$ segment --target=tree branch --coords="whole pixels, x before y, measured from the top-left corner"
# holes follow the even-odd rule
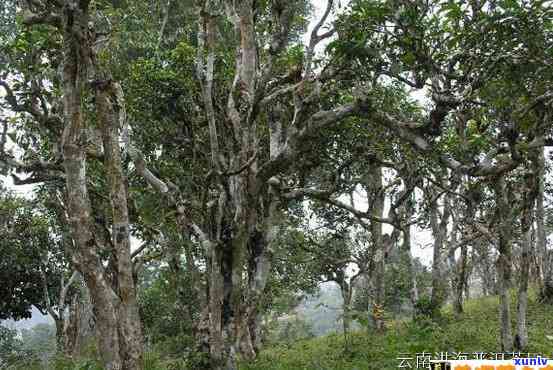
[[[312,61],[314,54],[315,48],[319,42],[333,35],[336,30],[332,29],[325,33],[320,35],[318,33],[320,29],[326,21],[333,7],[334,0],[327,0],[327,6],[325,11],[323,15],[319,21],[315,26],[311,33],[309,45],[306,52],[306,60],[304,68],[304,79],[308,79],[311,73],[312,69]]]
[[[42,279],[43,294],[46,306],[47,312],[58,322],[59,318],[58,314],[54,311],[51,303],[50,296],[48,291],[48,287],[46,275],[42,267],[40,269],[41,281]]]
[[[402,226],[397,223],[394,219],[388,217],[384,218],[374,216],[369,212],[359,210],[348,204],[331,197],[331,193],[327,191],[315,190],[317,189],[300,188],[302,189],[295,189],[287,193],[282,194],[282,197],[286,199],[296,199],[304,196],[309,198],[318,200],[345,210],[351,213],[359,219],[369,220],[372,221],[389,224],[401,230]]]
[[[275,157],[263,164],[259,170],[257,176],[261,181],[265,181],[288,168],[292,162],[299,156],[304,140],[313,134],[320,130],[355,114],[363,107],[363,102],[357,99],[354,103],[346,104],[332,110],[324,111],[320,111],[312,115],[302,129],[298,129],[294,127],[289,127],[286,142]]]

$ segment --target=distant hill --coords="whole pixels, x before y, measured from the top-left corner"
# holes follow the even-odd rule
[[[20,330],[25,329],[29,329],[33,327],[38,324],[45,323],[50,324],[54,324],[53,319],[48,315],[43,315],[37,308],[33,306],[32,309],[32,317],[29,319],[20,320],[16,321],[12,320],[5,320],[0,322],[1,325],[7,327],[14,329]]]
[[[321,285],[320,289],[318,294],[307,296],[302,302],[294,311],[298,318],[306,322],[312,334],[317,337],[342,331],[342,301],[343,301],[339,287],[334,283],[326,283]],[[358,325],[354,321],[353,326]]]

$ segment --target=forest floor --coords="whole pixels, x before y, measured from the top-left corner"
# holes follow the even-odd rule
[[[497,297],[486,297],[466,301],[465,311],[460,318],[455,319],[450,306],[445,306],[440,322],[404,320],[389,320],[386,331],[381,334],[360,331],[352,332],[348,338],[347,352],[343,334],[333,334],[321,337],[271,345],[261,352],[255,363],[241,365],[239,370],[356,370],[379,369],[399,369],[402,362],[401,358],[410,358],[409,363],[412,369],[416,368],[417,354],[465,353],[471,356],[475,353],[492,353],[499,352],[499,318]],[[528,352],[553,359],[553,306],[542,305],[537,302],[534,294],[530,294],[528,315],[529,343]],[[95,361],[83,358],[76,362],[60,359],[46,366],[17,365],[9,368],[16,370],[101,370]],[[165,361],[161,353],[148,352],[145,357],[145,370],[189,369],[182,361]],[[517,312],[514,302],[512,312]]]
[[[338,334],[286,344],[278,344],[264,350],[253,364],[241,366],[240,370],[354,370],[377,369],[398,369],[402,358],[413,358],[407,361],[416,369],[417,354],[428,353],[467,353],[472,356],[476,353],[499,353],[499,318],[497,297],[486,297],[467,301],[464,314],[457,320],[449,307],[445,307],[440,323],[404,321],[390,321],[387,330],[384,334],[369,333],[362,331],[351,333],[347,352],[343,335]],[[527,351],[552,358],[553,352],[553,306],[545,306],[538,303],[534,295],[530,296],[528,321],[529,339],[529,347]],[[517,312],[513,303],[513,313]]]

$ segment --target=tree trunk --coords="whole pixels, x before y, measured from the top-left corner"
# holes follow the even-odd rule
[[[64,330],[64,321],[56,317],[54,317],[54,321],[56,330],[56,346],[58,353],[66,354],[66,349],[65,345],[66,341],[66,338]]]
[[[464,266],[463,251],[461,251],[461,255],[458,261],[456,260],[455,255],[458,248],[457,230],[458,226],[458,219],[454,217],[452,225],[451,237],[448,246],[449,249],[448,256],[451,284],[451,289],[453,296],[453,309],[455,316],[459,316],[463,310],[462,304],[463,282]],[[463,244],[462,248],[465,248],[465,255],[466,253],[466,248]]]
[[[529,170],[525,175],[524,193],[522,195],[521,236],[522,234],[521,247],[520,270],[517,299],[517,333],[515,337],[514,347],[518,350],[525,350],[528,344],[528,334],[526,321],[528,300],[529,273],[532,262],[532,236],[533,214],[536,199],[540,191],[539,186],[540,181],[539,176],[539,154],[532,150],[531,157],[534,166],[534,170]]]
[[[403,248],[405,255],[409,277],[410,288],[409,293],[410,300],[413,307],[416,305],[419,299],[419,295],[417,279],[417,275],[416,273],[411,250],[411,225],[407,225],[405,229],[403,236]]]
[[[463,283],[464,289],[465,299],[468,300],[471,298],[471,287],[470,280],[472,275],[473,267],[474,250],[472,250],[472,252],[469,257],[468,250],[465,254],[465,265],[464,269],[465,269],[463,276],[464,280]]]
[[[131,260],[130,229],[127,201],[126,178],[123,171],[119,142],[119,129],[125,125],[124,101],[120,87],[109,82],[96,84],[96,100],[98,123],[101,128],[104,151],[104,163],[105,167],[112,213],[112,243],[117,263],[116,270],[118,303],[117,310],[118,325],[121,349],[120,348],[124,369],[142,369],[143,353],[143,340],[133,275],[133,265]]]
[[[434,318],[439,316],[441,308],[446,298],[446,285],[447,283],[444,278],[443,265],[443,259],[442,252],[447,235],[447,225],[450,214],[450,208],[447,199],[444,200],[443,211],[440,215],[437,200],[430,201],[430,222],[434,239],[433,248],[432,277],[432,286],[431,299],[432,315]]]
[[[453,297],[453,311],[456,316],[460,316],[463,312],[463,295],[466,282],[467,246],[463,243],[458,247],[457,231],[457,220],[454,220],[452,228],[452,234],[450,244],[450,248],[448,257],[451,277],[451,286]],[[457,261],[455,257],[455,253],[458,248],[460,248],[460,255]]]
[[[382,222],[371,221],[370,226],[370,230],[373,252],[374,250],[373,291],[372,307],[369,308],[370,321],[376,331],[383,331],[384,327],[384,320],[383,316],[385,292],[385,260],[386,246],[384,242],[382,231]],[[377,218],[382,218],[384,213],[384,203],[385,195],[383,187],[382,172],[382,168],[377,165],[372,165],[369,171],[365,187],[369,204],[369,208],[371,215]]]
[[[457,269],[457,279],[458,283],[456,287],[455,293],[454,306],[454,312],[458,315],[463,314],[463,294],[466,290],[467,282],[466,274],[467,276],[467,246],[462,244],[460,258],[458,262]]]
[[[250,238],[248,273],[248,288],[245,311],[246,338],[247,342],[246,351],[242,353],[246,358],[251,359],[255,358],[260,349],[261,341],[259,326],[261,319],[260,305],[270,273],[275,244],[277,243],[281,228],[282,221],[285,216],[282,211],[282,206],[278,187],[269,184],[269,198],[267,214],[264,218],[264,224],[262,230],[257,230]]]
[[[224,295],[224,290],[222,268],[222,252],[220,247],[214,244],[209,246],[211,253],[209,264],[210,277],[209,280],[209,305],[210,309],[209,318],[210,356],[213,369],[223,369],[224,351],[224,342],[222,329],[223,325],[222,319]]]
[[[511,287],[512,263],[512,226],[513,228],[511,205],[507,197],[508,192],[505,180],[501,174],[494,180],[494,188],[496,204],[496,211],[499,219],[498,222],[499,246],[498,244],[499,256],[497,262],[498,280],[500,307],[500,323],[501,345],[503,351],[508,352],[512,351],[513,341],[511,323],[510,295],[509,290]]]
[[[342,305],[343,314],[342,318],[344,341],[344,350],[347,352],[350,348],[350,338],[349,333],[350,333],[352,317],[351,306],[351,302],[353,285],[350,281],[349,285],[345,277],[345,273],[342,272],[341,277],[338,282],[343,300]]]
[[[411,192],[400,209],[400,216],[399,218],[400,222],[407,222],[407,225],[403,229],[403,238],[401,248],[401,254],[406,263],[410,286],[409,293],[410,301],[413,307],[415,307],[419,299],[419,294],[417,280],[417,275],[415,269],[411,248],[411,220],[414,214],[414,208],[415,200],[413,190],[409,189],[414,189],[415,185],[412,180],[412,174],[408,173],[404,178],[405,185],[407,188],[403,191],[409,191]],[[404,196],[403,192],[400,196]],[[412,311],[415,315],[415,310]]]
[[[120,356],[120,346],[117,328],[117,320],[116,307],[118,303],[118,298],[112,290],[104,272],[104,268],[99,256],[96,251],[96,242],[93,232],[94,228],[90,217],[92,213],[87,188],[86,163],[83,140],[83,132],[84,120],[81,109],[83,83],[85,75],[80,60],[81,51],[75,44],[83,41],[74,38],[74,34],[87,29],[88,17],[84,14],[79,14],[82,10],[72,17],[76,22],[67,25],[65,44],[66,50],[64,72],[64,113],[66,126],[64,131],[63,146],[64,166],[66,177],[67,197],[68,201],[67,210],[71,229],[76,248],[76,257],[79,269],[83,276],[91,295],[99,333],[99,348],[105,368],[109,370],[117,370],[122,369],[122,360]],[[77,30],[72,29],[78,25],[85,25]]]
[[[68,314],[65,318],[64,328],[65,342],[64,346],[67,356],[74,358],[78,358],[84,354],[85,349],[91,338],[96,338],[94,319],[89,294],[87,288],[81,285],[78,293],[73,296],[69,307]]]
[[[541,148],[534,163],[537,176],[538,186],[538,190],[536,202],[536,210],[535,214],[536,220],[536,254],[538,258],[540,289],[540,298],[542,302],[553,303],[553,268],[550,262],[553,262],[547,249],[547,243],[545,225],[544,199],[545,187],[545,157],[543,148]]]
[[[243,175],[230,180],[230,197],[221,191],[215,220],[217,227],[210,237],[211,260],[210,265],[210,285],[209,289],[210,305],[210,331],[212,366],[217,369],[236,369],[237,356],[244,341],[245,332],[248,328],[247,314],[243,299],[244,290],[243,269],[246,259],[251,235],[255,232],[256,223],[250,223],[252,219],[258,220],[252,216],[256,211],[245,201],[249,195],[247,191],[247,177]]]
[[[497,273],[494,269],[494,265],[491,260],[490,251],[492,246],[486,245],[482,240],[478,239],[473,242],[474,243],[473,247],[478,254],[477,263],[478,270],[482,285],[483,294],[486,296],[495,294],[499,294],[498,293],[496,278]]]
[[[63,98],[65,126],[62,139],[63,161],[66,177],[68,219],[75,246],[74,260],[84,279],[89,290],[98,332],[98,345],[105,370],[136,370],[142,368],[142,346],[137,306],[134,297],[134,282],[132,278],[132,264],[130,260],[128,217],[122,176],[116,167],[120,161],[118,154],[117,136],[111,138],[112,149],[107,154],[109,163],[108,178],[114,223],[114,254],[117,260],[116,275],[117,294],[107,279],[106,271],[98,251],[105,248],[104,240],[95,236],[95,232],[90,201],[87,186],[85,143],[86,120],[83,113],[84,90],[91,72],[93,53],[88,31],[89,27],[88,1],[69,1],[64,5],[63,18],[63,43],[64,49],[63,76]]]
[[[517,332],[514,343],[516,350],[525,350],[528,344],[528,335],[526,322],[528,298],[528,292],[529,272],[531,261],[531,253],[532,243],[530,222],[531,224],[531,211],[524,211],[522,218],[522,237],[521,246],[522,248],[520,262],[520,271],[519,284],[517,296]]]

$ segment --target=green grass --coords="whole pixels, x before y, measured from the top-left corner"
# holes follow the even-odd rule
[[[444,307],[440,323],[424,322],[414,322],[410,320],[389,321],[387,330],[384,334],[368,333],[364,331],[355,332],[350,335],[349,351],[344,352],[344,338],[340,333],[318,338],[302,340],[289,344],[274,345],[263,350],[257,360],[250,364],[242,364],[239,370],[355,370],[378,369],[398,369],[398,356],[405,354],[415,357],[417,353],[456,352],[499,352],[498,297],[487,297],[468,301],[465,305],[465,312],[459,320],[455,319],[450,307]],[[530,295],[528,323],[529,331],[529,352],[541,354],[551,358],[553,354],[553,340],[549,340],[546,336],[553,336],[553,307],[537,304],[534,295]],[[56,358],[45,368],[37,364],[26,363],[8,368],[11,370],[101,370],[101,366],[93,360],[81,359],[75,362],[61,358]],[[156,352],[147,352],[145,356],[145,370],[173,370],[196,369],[194,365],[187,364],[185,360],[170,360]],[[512,312],[517,312],[513,303]]]
[[[455,320],[450,307],[443,308],[443,320],[439,323],[416,323],[409,321],[400,321],[390,322],[388,329],[384,334],[357,332],[352,334],[350,350],[345,353],[343,336],[337,334],[319,338],[297,342],[291,345],[278,345],[265,349],[254,363],[241,365],[240,370],[340,370],[397,369],[399,362],[397,358],[402,354],[409,354],[413,357],[422,352],[500,352],[499,346],[498,297],[486,297],[465,302],[465,312],[459,320]],[[528,314],[529,344],[528,351],[551,356],[553,351],[553,341],[548,339],[545,335],[553,335],[553,307],[539,305],[531,295]],[[513,304],[513,313],[517,312]]]

